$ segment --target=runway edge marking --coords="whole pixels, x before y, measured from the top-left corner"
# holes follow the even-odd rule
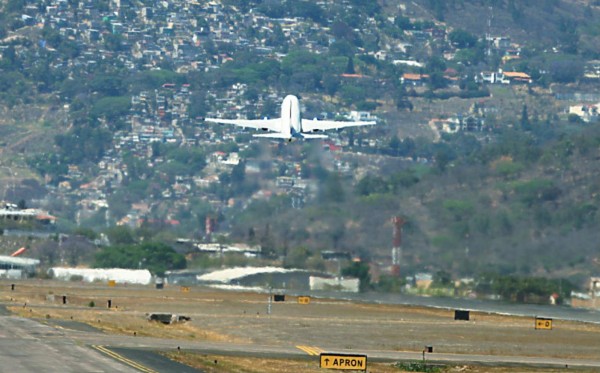
[[[317,356],[324,352],[324,351],[317,347],[306,346],[302,345],[298,345],[295,347],[312,356]]]
[[[107,348],[103,346],[97,345],[90,346],[100,352],[109,356],[116,360],[126,364],[136,369],[145,373],[158,373],[158,372],[144,366],[117,353],[112,351]]]

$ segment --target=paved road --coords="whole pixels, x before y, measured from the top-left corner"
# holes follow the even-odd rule
[[[109,347],[108,350],[116,353],[121,357],[147,368],[148,373],[153,372],[166,372],[189,373],[198,373],[200,371],[179,363],[175,362],[160,354],[151,351],[134,348],[121,348]]]
[[[0,316],[0,373],[28,372],[67,373],[105,372],[144,373],[161,372],[199,372],[188,367],[172,361],[152,351],[144,350],[118,349],[107,348],[101,345],[108,340],[109,336],[77,325],[79,323],[59,322],[62,326],[43,323],[34,320],[11,316]],[[128,344],[135,347],[135,343]]]
[[[426,307],[450,309],[461,309],[496,314],[518,316],[533,317],[537,316],[563,320],[584,322],[600,324],[600,310],[595,310],[574,308],[567,306],[560,306],[525,304],[516,304],[499,301],[472,299],[467,299],[444,297],[432,297],[414,296],[402,294],[371,293],[349,294],[340,295],[340,292],[313,292],[309,295],[319,298],[324,298],[341,299],[353,301],[358,301],[381,304],[391,304],[421,306]],[[302,293],[297,295],[306,295],[306,293]]]
[[[0,316],[0,372],[106,372],[139,372],[139,371],[122,364],[90,348],[81,345],[75,340],[66,336],[65,332],[59,329],[45,325],[33,320],[9,316]]]

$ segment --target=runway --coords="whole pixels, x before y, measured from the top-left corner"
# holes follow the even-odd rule
[[[32,320],[17,317],[5,316],[0,316],[0,372],[8,372],[101,372],[140,372],[135,369],[122,364],[92,349],[81,345],[74,339],[68,337],[64,331]]]
[[[104,334],[97,331],[87,331],[71,329],[67,327],[54,326],[50,319],[49,323],[12,316],[0,316],[0,372],[128,372],[199,372],[154,353],[158,351],[176,351],[178,347],[183,351],[220,355],[233,355],[292,359],[317,357],[314,351],[321,352],[327,351],[318,347],[286,345],[279,346],[267,345],[185,341],[156,338]],[[600,369],[600,360],[564,359],[542,357],[496,356],[469,354],[434,354],[428,354],[428,361],[434,362],[458,364],[505,365],[557,368],[575,367]],[[378,350],[365,350],[359,352],[368,355],[370,361],[421,360],[421,353]],[[357,353],[356,350],[327,350],[331,353]]]
[[[373,362],[421,361],[423,345],[434,345],[434,352],[427,355],[427,361],[457,365],[513,366],[561,369],[579,367],[592,371],[600,371],[599,327],[593,318],[597,313],[566,309],[565,319],[586,318],[586,322],[565,322],[556,317],[553,331],[535,331],[533,317],[507,317],[494,315],[505,312],[488,303],[477,304],[454,300],[423,299],[428,307],[398,306],[394,304],[414,304],[411,299],[381,295],[370,299],[370,293],[349,301],[315,297],[308,306],[300,304],[291,296],[286,302],[269,305],[264,294],[216,291],[206,288],[198,288],[185,292],[176,287],[159,291],[149,287],[105,287],[83,283],[21,282],[0,303],[0,372],[173,372],[191,372],[198,371],[167,359],[161,352],[188,352],[208,356],[207,362],[212,362],[211,356],[231,356],[308,361],[318,369],[319,353],[364,354]],[[192,319],[185,323],[165,327],[146,321],[147,313],[156,311],[187,315]],[[547,316],[564,312],[562,308],[526,306],[514,308],[511,312]],[[471,309],[483,305],[482,313],[475,313],[469,322],[453,320],[453,309]],[[89,303],[105,304],[106,299],[113,299],[113,308],[89,307]],[[47,294],[68,294],[68,304],[63,303]],[[12,316],[5,307],[16,314]]]
[[[45,324],[34,320],[11,316],[0,316],[0,372],[4,373],[25,372],[103,373],[123,372],[127,373],[180,372],[185,373],[198,371],[172,361],[151,351],[122,349],[114,351],[108,347],[89,344],[88,341],[105,342],[111,337],[100,333],[77,331]]]
[[[337,292],[314,291],[316,292],[290,293],[292,295],[311,295],[316,298],[348,300],[349,301],[367,302],[377,304],[418,306],[453,310],[460,309],[502,315],[533,317],[537,316],[563,320],[600,324],[600,310],[583,309],[560,305],[545,305],[509,303],[497,300],[489,300],[443,297],[430,297],[401,294],[377,293],[342,294]]]

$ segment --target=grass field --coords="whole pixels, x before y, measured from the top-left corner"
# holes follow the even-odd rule
[[[152,287],[94,284],[32,280],[17,283],[14,291],[10,291],[9,281],[0,282],[0,301],[11,304],[8,308],[13,313],[26,317],[45,319],[63,319],[83,322],[110,333],[190,340],[283,346],[312,346],[321,350],[350,350],[360,354],[370,350],[420,352],[426,344],[435,346],[435,352],[443,353],[597,359],[600,354],[600,325],[555,320],[553,330],[546,331],[535,330],[532,318],[473,313],[469,322],[453,321],[453,311],[409,306],[381,305],[321,299],[312,299],[308,305],[298,304],[295,297],[287,297],[286,302],[272,304],[271,314],[267,314],[267,294],[218,291],[201,287],[191,287],[188,292],[182,292],[179,287],[168,287],[160,291]],[[183,352],[169,354],[171,358],[202,368],[208,372],[319,372],[317,357],[306,355],[305,359],[270,359],[234,356],[211,356]],[[457,366],[444,368],[448,372],[552,372],[547,369],[500,367]],[[170,325],[147,321],[146,316],[152,312],[168,312],[192,317],[190,322]],[[402,372],[390,363],[369,362],[369,372]],[[62,304],[63,295],[67,296],[67,304]],[[106,308],[109,298],[112,303],[111,309]]]

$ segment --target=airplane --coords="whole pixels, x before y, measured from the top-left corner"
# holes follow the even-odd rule
[[[204,118],[206,122],[211,122],[225,124],[231,124],[246,128],[246,127],[258,129],[265,131],[271,131],[274,133],[258,134],[254,134],[253,137],[272,138],[286,139],[290,142],[297,139],[312,139],[327,138],[327,135],[317,133],[322,131],[350,127],[373,125],[377,123],[374,121],[338,121],[310,119],[305,119],[301,118],[299,98],[293,95],[289,95],[284,98],[281,107],[281,117],[274,119],[258,119],[254,120],[234,119]]]

